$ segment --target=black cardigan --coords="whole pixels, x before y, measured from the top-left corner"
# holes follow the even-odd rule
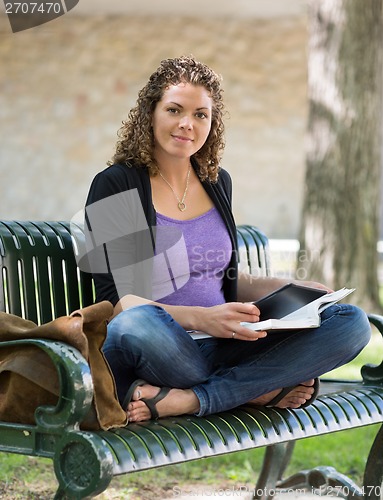
[[[114,164],[96,175],[91,185],[86,203],[87,207],[94,203],[107,197],[133,189],[137,189],[145,216],[153,239],[152,228],[156,226],[156,213],[153,206],[150,180],[147,168]],[[222,217],[230,236],[233,248],[231,259],[223,280],[223,289],[226,302],[237,301],[237,287],[238,273],[237,256],[238,256],[236,227],[231,208],[232,186],[231,178],[227,171],[220,169],[218,180],[215,184],[208,181],[201,182],[204,188]],[[114,305],[120,300],[112,275],[108,273],[93,273],[96,291],[96,301],[108,300]],[[196,168],[195,163],[192,168]]]

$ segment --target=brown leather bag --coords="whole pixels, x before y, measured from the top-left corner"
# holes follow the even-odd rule
[[[127,423],[127,415],[118,402],[113,376],[101,350],[106,336],[107,319],[111,316],[113,309],[112,304],[105,301],[76,311],[68,316],[63,316],[41,326],[17,316],[0,312],[0,342],[5,341],[30,338],[51,339],[67,343],[79,350],[89,364],[94,388],[94,395],[91,409],[81,427],[88,430],[108,429],[116,427],[124,427]],[[57,403],[60,389],[57,371],[50,357],[37,346],[9,346],[0,348],[0,420],[17,423],[35,424],[34,414],[36,407],[43,405],[53,405]]]

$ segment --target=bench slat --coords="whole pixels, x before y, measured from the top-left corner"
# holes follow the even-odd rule
[[[57,498],[67,494],[77,498],[101,492],[107,487],[112,476],[167,465],[244,450],[268,446],[272,451],[288,442],[290,447],[296,440],[383,422],[383,364],[376,368],[369,366],[363,369],[363,381],[322,381],[319,398],[307,408],[296,410],[284,410],[269,408],[240,407],[228,412],[204,417],[185,416],[129,425],[125,428],[110,431],[88,432],[77,430],[91,403],[92,383],[88,365],[75,350],[57,342],[41,341],[41,347],[51,356],[59,370],[62,392],[57,407],[37,408],[35,426],[0,422],[0,450],[52,458],[60,486]],[[94,286],[90,275],[79,271],[76,264],[71,229],[76,231],[76,244],[81,244],[82,230],[80,226],[72,227],[68,222],[0,221],[0,310],[20,316],[40,324],[69,313],[94,302]],[[243,225],[237,227],[240,267],[257,276],[272,276],[267,236],[253,226]],[[267,465],[263,470],[261,484],[275,487],[277,469],[283,471],[283,455],[280,464]],[[383,333],[383,318],[376,315],[370,318],[375,326]],[[379,481],[379,470],[371,480],[371,465],[368,471],[369,481]]]
[[[339,393],[336,397],[323,395],[318,398],[316,402],[306,408],[292,411],[272,408],[257,409],[248,407],[241,407],[232,411],[210,416],[200,419],[191,416],[161,419],[157,422],[153,421],[137,424],[129,424],[126,428],[105,432],[101,431],[100,436],[107,442],[115,456],[114,473],[115,475],[153,468],[248,449],[257,448],[272,444],[305,438],[382,422],[383,418],[383,387],[366,387],[361,391],[357,391],[353,394]],[[340,407],[339,399],[346,402],[344,406]],[[363,397],[363,404],[358,400]],[[364,405],[369,407],[368,413]]]

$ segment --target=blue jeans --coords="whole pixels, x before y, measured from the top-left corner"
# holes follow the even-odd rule
[[[330,307],[322,313],[322,322],[319,328],[289,332],[270,332],[267,337],[252,342],[232,339],[212,338],[195,340],[161,307],[153,305],[143,305],[130,308],[117,315],[108,326],[108,333],[103,349],[115,378],[119,400],[122,402],[129,387],[138,377],[153,385],[180,388],[191,388],[199,399],[200,409],[197,415],[205,415],[231,409],[276,389],[297,384],[319,376],[353,359],[370,340],[370,326],[365,313],[353,305],[337,304]]]

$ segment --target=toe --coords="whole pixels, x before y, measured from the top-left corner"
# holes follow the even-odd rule
[[[309,387],[314,387],[315,381],[315,379],[311,379],[309,380],[304,382],[298,385],[302,386]]]

